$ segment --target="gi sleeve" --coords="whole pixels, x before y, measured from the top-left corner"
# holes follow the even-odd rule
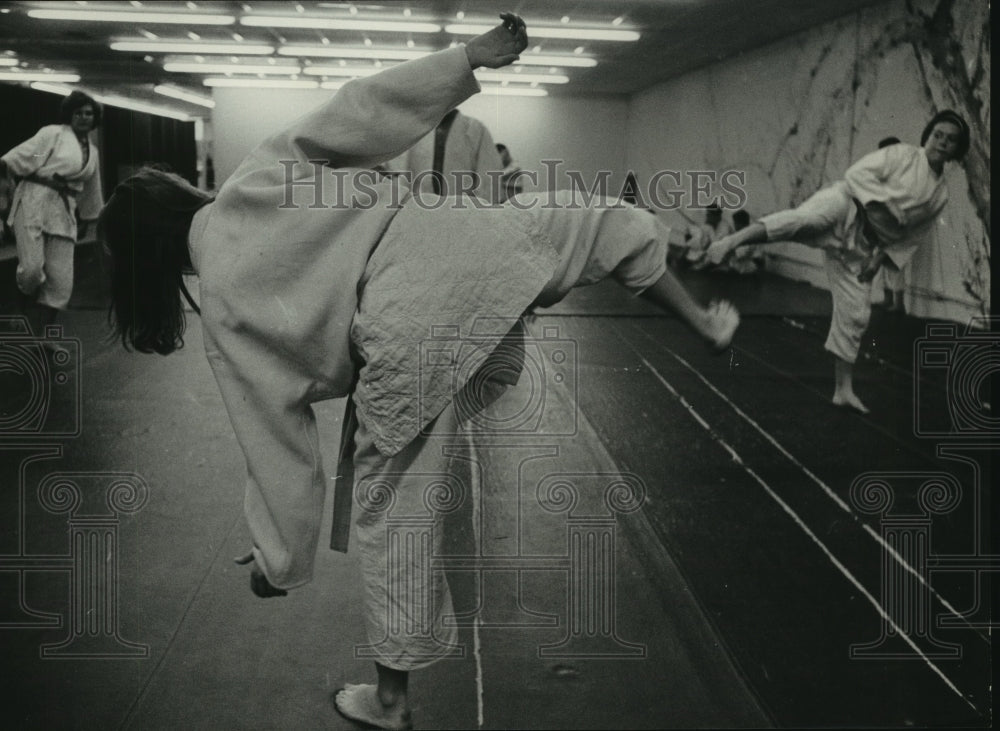
[[[289,153],[299,160],[324,160],[332,167],[370,168],[400,155],[436,126],[446,113],[480,89],[469,64],[464,44],[392,67],[374,75],[349,81],[327,102],[295,123],[287,130],[264,144],[257,156],[271,161]]]
[[[13,174],[19,177],[25,177],[33,174],[46,163],[56,142],[60,129],[59,125],[48,125],[43,127],[32,137],[8,151],[2,158]]]
[[[247,471],[244,510],[253,543],[254,558],[273,586],[289,590],[311,581],[326,488],[319,448],[315,418],[306,393],[308,382],[298,376],[281,357],[253,338],[228,331],[221,340],[206,340],[206,351],[238,440],[246,459]],[[267,378],[253,377],[257,371],[267,372]]]

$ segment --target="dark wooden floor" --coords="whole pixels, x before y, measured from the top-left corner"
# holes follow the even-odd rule
[[[609,467],[642,480],[648,493],[640,520],[621,524],[618,607],[622,637],[647,641],[647,663],[546,661],[531,649],[536,630],[475,630],[479,651],[414,676],[418,727],[555,728],[987,726],[991,720],[989,583],[999,565],[991,555],[990,476],[997,430],[986,377],[997,370],[990,338],[876,309],[857,372],[857,389],[873,411],[868,417],[832,407],[832,360],[822,349],[829,309],[828,293],[769,275],[700,274],[687,282],[699,298],[730,296],[744,315],[731,351],[713,356],[678,322],[609,284],[582,290],[534,319],[529,354],[540,368],[557,339],[573,357],[558,385],[539,371],[539,394],[571,433],[552,436],[564,470],[597,474]],[[70,728],[350,728],[323,705],[323,694],[369,667],[346,659],[360,636],[356,566],[322,554],[323,578],[278,607],[248,600],[243,573],[228,562],[247,542],[240,513],[242,462],[201,348],[197,321],[186,349],[170,358],[129,355],[102,339],[105,272],[95,252],[80,248],[75,298],[63,321],[66,338],[79,344],[79,361],[63,366],[65,390],[53,390],[42,427],[30,434],[10,420],[0,440],[3,521],[0,584],[6,674],[17,694],[4,716],[22,727]],[[138,475],[151,491],[147,506],[120,521],[121,639],[146,647],[144,658],[96,660],[46,659],[38,648],[65,635],[66,583],[67,523],[38,501],[47,474],[90,471]],[[1,370],[8,418],[24,412],[28,397],[9,357]],[[334,440],[338,411],[319,410]],[[13,314],[13,297],[0,286],[3,315]],[[533,433],[519,443],[538,449],[545,436]],[[542,604],[556,596],[543,584],[535,588]]]

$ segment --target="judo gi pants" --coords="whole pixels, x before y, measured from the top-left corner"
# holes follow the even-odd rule
[[[433,560],[443,554],[445,518],[472,497],[474,486],[468,457],[470,433],[459,422],[454,401],[409,445],[391,458],[380,455],[368,430],[360,423],[355,435],[356,445],[354,463],[357,549],[360,553],[365,591],[365,620],[369,643],[355,654],[360,657],[369,657],[386,667],[406,671],[422,668],[455,651],[458,639],[450,590],[443,570],[433,568]]]
[[[768,241],[794,241],[815,248],[823,248],[825,269],[829,280],[833,303],[831,326],[824,348],[849,364],[856,362],[862,338],[870,320],[871,310],[871,283],[861,283],[856,279],[863,267],[867,254],[858,243],[856,206],[843,184],[838,183],[817,192],[795,209],[780,211],[763,217],[759,220],[765,227]]]
[[[37,303],[57,309],[65,309],[73,291],[74,243],[71,239],[46,233],[38,225],[26,223],[19,215],[15,215],[13,223],[18,261],[16,272],[16,283],[22,293],[37,296]]]

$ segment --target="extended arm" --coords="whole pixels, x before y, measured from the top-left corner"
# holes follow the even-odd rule
[[[53,125],[41,128],[34,136],[11,149],[1,158],[0,163],[7,169],[0,172],[8,172],[19,177],[24,177],[34,173],[45,164],[53,147],[59,128]]]
[[[448,111],[480,89],[472,71],[480,66],[498,67],[514,61],[527,42],[523,21],[504,15],[504,24],[460,46],[392,67],[377,74],[348,82],[326,103],[265,144],[267,157],[295,154],[300,159],[326,159],[332,167],[372,167],[402,153],[433,128]]]

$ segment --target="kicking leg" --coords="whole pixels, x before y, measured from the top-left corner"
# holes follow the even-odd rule
[[[710,345],[719,350],[724,349],[729,345],[740,321],[738,311],[728,302],[713,302],[705,309],[693,299],[687,290],[671,271],[667,270],[657,281],[643,292],[643,296],[653,301],[661,307],[676,312],[686,324],[707,340]]]

